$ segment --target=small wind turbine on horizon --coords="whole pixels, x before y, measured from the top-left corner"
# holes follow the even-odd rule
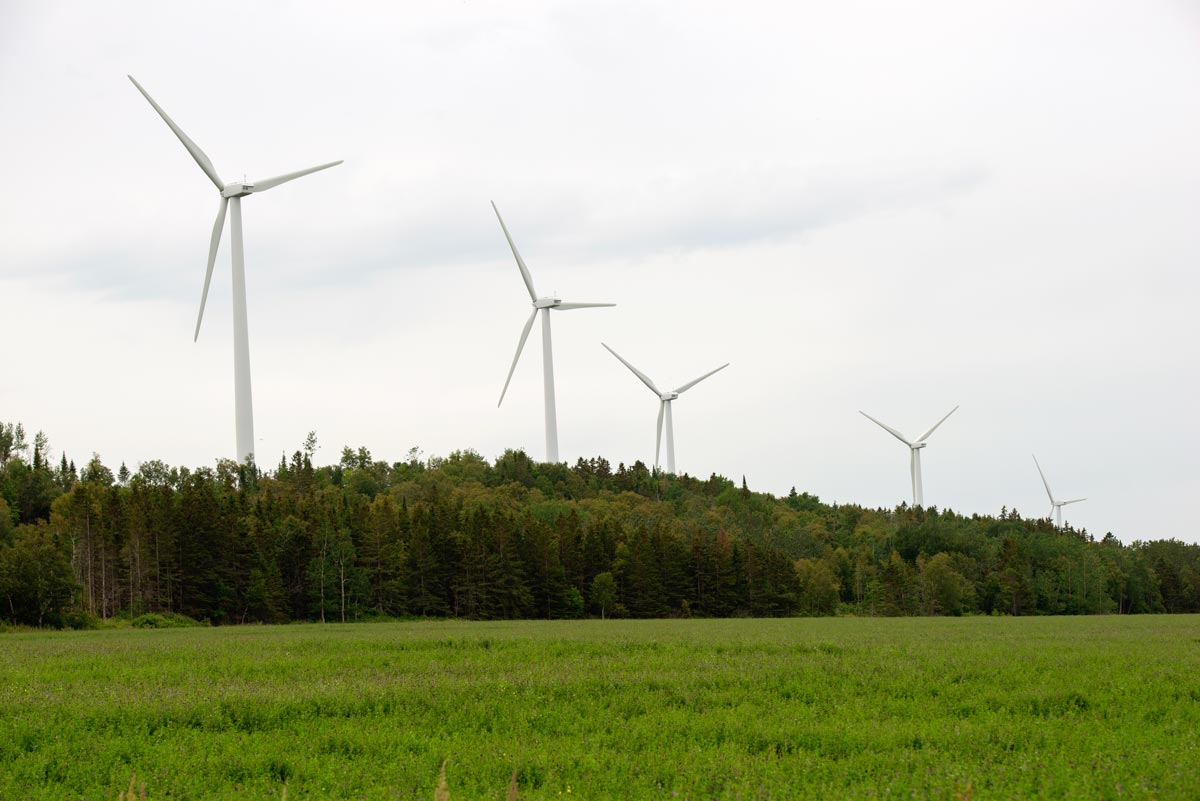
[[[1056,516],[1056,527],[1062,529],[1062,506],[1087,500],[1086,498],[1082,498],[1060,501],[1056,500],[1040,467],[1035,455],[1032,455],[1042,480],[1048,496],[1052,504],[1050,514]]]
[[[501,405],[535,319],[540,311],[542,316],[543,363],[545,420],[546,462],[559,462],[550,316],[551,309],[562,311],[585,308],[610,307],[617,305],[612,303],[592,303],[564,302],[556,297],[547,296],[539,297],[536,292],[531,275],[520,254],[493,200],[492,205],[515,258],[533,305],[533,310],[522,331],[516,352],[497,405]]]
[[[921,467],[920,450],[926,447],[926,439],[950,416],[958,409],[957,404],[954,408],[923,434],[914,441],[908,440],[903,434],[860,410],[860,414],[878,425],[890,433],[910,448],[910,468],[912,477],[913,495],[913,502],[915,507],[923,506],[923,489],[921,473]]]
[[[664,392],[657,387],[651,379],[618,354],[605,343],[600,343],[631,371],[659,398],[660,404],[657,422],[656,449],[654,467],[658,469],[664,420],[665,416],[667,435],[667,472],[675,475],[675,460],[672,409],[672,402],[683,393],[697,384],[728,366],[727,363],[671,391]]]
[[[248,340],[248,329],[240,199],[245,196],[270,189],[303,176],[341,164],[340,160],[253,182],[238,181],[224,183],[209,158],[175,123],[130,74],[129,79],[169,127],[220,192],[220,204],[212,232],[206,272],[193,341],[197,341],[216,258],[228,208],[231,219],[231,231],[235,389],[237,461],[246,463],[254,458],[253,415]]]

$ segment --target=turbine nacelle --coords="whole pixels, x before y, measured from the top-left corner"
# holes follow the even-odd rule
[[[928,443],[922,442],[915,443],[910,443],[909,447],[913,450],[918,450],[927,447]]]
[[[679,393],[674,391],[670,391],[672,392],[661,393],[659,397],[661,401],[668,402],[666,401],[671,401],[679,397]]]
[[[562,304],[561,298],[545,297],[541,298],[538,298],[533,301],[533,307],[537,309],[550,308],[556,307]]]
[[[242,182],[234,182],[225,185],[221,191],[221,196],[224,198],[242,197],[253,193],[255,184]]]

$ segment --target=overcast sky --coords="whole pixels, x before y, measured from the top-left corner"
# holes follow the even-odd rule
[[[243,203],[258,460],[271,467],[315,429],[327,463],[347,444],[394,462],[415,445],[431,456],[471,447],[491,459],[510,446],[544,457],[540,336],[535,328],[502,407],[495,407],[530,301],[488,201],[495,199],[542,293],[618,306],[553,315],[561,457],[653,462],[656,398],[599,345],[603,340],[662,385],[677,386],[727,361],[733,364],[674,403],[678,470],[696,475],[723,474],[766,492],[810,491],[825,500],[887,507],[911,498],[906,448],[857,413],[861,409],[914,437],[959,403],[923,454],[926,503],[964,512],[1046,514],[1049,504],[1030,455],[1036,453],[1057,496],[1089,498],[1065,516],[1100,537],[1200,540],[1193,504],[1200,496],[1200,276],[1200,7],[1193,2],[795,3],[412,3],[351,6],[309,3],[0,3],[0,141],[7,186],[0,198],[0,418],[47,432],[53,451],[83,462],[96,450],[110,466],[156,459],[195,467],[235,455],[228,231],[198,344],[191,341],[218,192],[124,75],[131,72],[213,161],[224,179],[265,177],[340,158],[346,163]]]

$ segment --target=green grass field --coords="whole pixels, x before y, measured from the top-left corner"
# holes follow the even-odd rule
[[[0,634],[0,799],[112,799],[135,771],[151,799],[279,798],[285,781],[290,799],[432,799],[443,759],[452,799],[502,799],[514,770],[521,798],[638,799],[957,799],[1200,799],[1200,617],[1146,617],[517,622],[431,622]]]

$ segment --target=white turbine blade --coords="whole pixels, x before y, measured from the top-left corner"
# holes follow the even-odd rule
[[[192,156],[196,162],[214,183],[218,189],[223,189],[224,185],[211,161],[201,148],[194,143],[174,122],[146,91],[131,75],[126,75],[147,100],[175,134]]]
[[[890,433],[905,444],[911,447],[912,443],[909,442],[901,433],[887,425],[865,413],[860,410],[860,414],[878,425]]]
[[[343,160],[328,163],[298,171],[269,178],[253,181],[253,192],[261,192],[306,175],[342,164]]]
[[[953,409],[920,437],[917,440],[917,442],[923,442],[950,416],[960,407],[956,405]]]
[[[680,394],[691,388],[702,381],[730,365],[727,363],[681,386],[674,390],[675,393]]]
[[[531,275],[512,239],[506,226],[493,200],[492,205],[508,242],[517,262],[524,282],[533,301],[537,302],[537,297]]]
[[[616,305],[615,303],[579,303],[565,302],[549,308],[556,310],[569,310],[585,308],[608,307],[612,307]]]
[[[601,343],[603,346],[627,367],[653,392],[661,397],[662,393],[650,378],[639,370],[604,343]]]
[[[202,320],[218,248],[222,234],[227,210],[228,198],[222,197],[216,219],[213,228],[202,295],[194,336],[194,342],[198,340],[198,336]]]
[[[498,407],[501,405],[516,366],[536,317],[538,310],[535,308],[524,326],[514,358],[507,377],[498,403]]]
[[[1075,499],[1063,501],[1062,504],[1063,505],[1071,504],[1087,500],[1087,498],[1078,498],[1080,499]]]
[[[1035,454],[1033,456],[1034,460],[1048,495],[1053,504],[1056,503],[1043,472],[1040,468],[1040,464],[1037,462]]]
[[[660,459],[661,444],[665,406],[667,402],[660,400],[660,409],[657,420],[656,446],[655,467],[658,467]]]

